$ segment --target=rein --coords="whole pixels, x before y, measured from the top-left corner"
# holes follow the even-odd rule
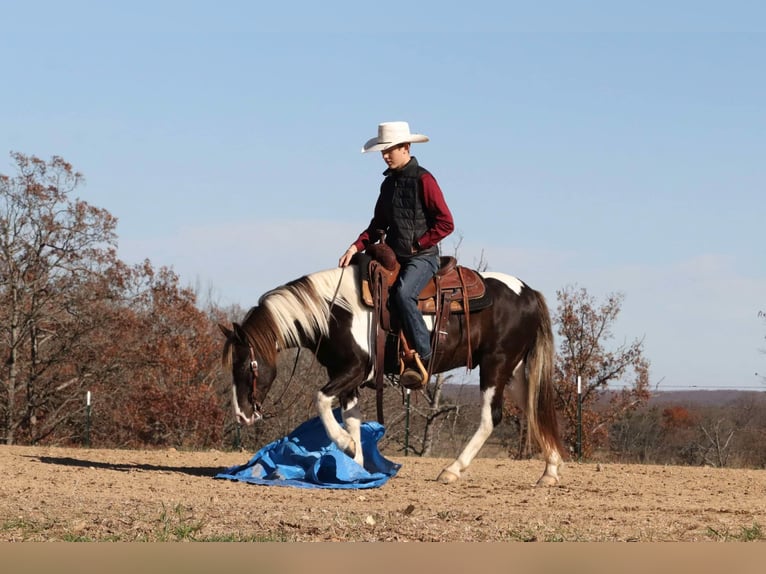
[[[260,420],[262,416],[261,410],[262,406],[256,399],[257,382],[258,372],[258,365],[252,345],[248,345],[250,357],[250,368],[253,379],[252,384],[251,399],[254,409],[254,413],[258,418],[255,420]]]
[[[265,414],[261,411],[262,405],[256,401],[256,395],[258,368],[257,362],[252,345],[249,345],[250,361],[250,369],[253,376],[252,395],[252,403],[258,419],[264,418]],[[300,356],[300,346],[293,365],[291,374],[280,397],[272,403],[275,405],[279,404],[286,393],[295,376],[297,369]],[[340,289],[345,271],[345,267],[343,267],[332,298],[328,307],[328,324],[331,317],[331,309],[337,299]],[[312,353],[312,361],[308,368],[309,371],[315,364],[321,343],[321,337],[318,337],[317,344]]]
[[[334,305],[338,295],[342,282],[344,273],[346,268],[341,266],[341,273],[332,298],[329,303],[327,310],[327,314],[328,326],[332,315],[331,310]],[[312,354],[312,361],[309,366],[309,370],[311,369],[316,361],[318,353],[320,348],[321,342],[321,335],[317,341],[316,347]]]

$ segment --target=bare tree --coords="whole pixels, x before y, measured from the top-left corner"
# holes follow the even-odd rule
[[[573,448],[576,444],[578,398],[576,382],[579,376],[582,383],[582,448],[586,457],[595,447],[607,445],[610,425],[621,417],[643,405],[649,399],[649,361],[643,356],[643,339],[621,344],[611,351],[605,346],[613,337],[612,328],[620,312],[623,299],[622,294],[609,294],[601,304],[583,288],[567,287],[557,292],[559,304],[555,318],[561,340],[557,357],[555,385],[566,423],[564,440]]]
[[[722,418],[720,418],[707,424],[700,424],[700,431],[705,440],[700,443],[700,448],[703,458],[705,464],[721,468],[726,467],[731,453],[731,448],[732,440],[735,434],[735,428],[730,422]]]
[[[84,376],[75,369],[58,367],[64,354],[71,352],[89,324],[79,317],[83,301],[88,301],[103,284],[102,277],[116,261],[114,245],[116,220],[109,213],[69,196],[82,183],[82,176],[60,157],[53,157],[49,162],[14,152],[13,157],[17,172],[14,177],[0,175],[0,293],[2,321],[0,346],[5,357],[0,416],[5,443],[12,444],[21,428],[32,442],[39,439],[63,421],[61,415],[72,396],[72,390],[80,387]]]
[[[0,390],[0,439],[7,443],[71,443],[79,441],[83,428],[86,390],[93,390],[94,435],[103,446],[174,445],[220,445],[224,413],[218,397],[220,339],[212,315],[217,313],[199,310],[193,290],[180,288],[179,279],[169,268],[154,269],[148,261],[130,268],[116,257],[116,220],[110,213],[71,196],[84,179],[66,162],[57,156],[48,161],[15,153],[16,175],[0,175],[0,352],[4,358]]]

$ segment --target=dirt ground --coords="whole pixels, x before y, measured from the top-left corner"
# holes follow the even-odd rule
[[[542,461],[478,458],[456,484],[442,485],[434,480],[448,459],[395,458],[403,464],[398,474],[381,488],[364,490],[315,490],[251,485],[212,478],[223,468],[247,462],[251,454],[239,452],[130,451],[0,446],[0,541],[478,541],[735,541],[766,540],[766,471],[660,466],[567,463],[559,487],[539,489],[532,486],[543,470]]]

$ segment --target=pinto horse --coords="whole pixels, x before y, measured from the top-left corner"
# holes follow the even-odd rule
[[[326,368],[329,380],[316,394],[316,407],[329,437],[343,451],[363,465],[360,435],[361,415],[358,399],[361,385],[375,380],[375,333],[372,309],[364,305],[361,295],[359,266],[352,265],[307,275],[265,293],[239,324],[234,323],[232,329],[219,325],[226,339],[223,349],[223,363],[233,371],[232,405],[236,419],[250,426],[262,417],[261,406],[276,375],[277,353],[283,349],[303,347],[315,352],[317,361]],[[535,439],[545,460],[545,470],[537,485],[548,486],[559,483],[558,469],[562,461],[552,382],[554,349],[550,315],[543,296],[515,277],[499,273],[482,273],[492,305],[471,313],[468,323],[471,337],[465,337],[466,322],[462,314],[453,314],[449,320],[446,340],[439,343],[439,352],[432,361],[430,372],[437,373],[465,366],[468,360],[467,340],[471,346],[471,363],[480,369],[481,414],[478,428],[455,461],[442,470],[438,478],[443,483],[455,482],[469,465],[502,417],[504,388],[508,385],[513,399],[526,412],[528,440]],[[343,425],[338,423],[332,413],[333,401],[337,398],[341,406]],[[433,327],[432,317],[425,317],[429,328]]]

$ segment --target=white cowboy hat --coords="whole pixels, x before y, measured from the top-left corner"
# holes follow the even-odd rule
[[[420,143],[430,141],[427,136],[420,134],[414,134],[410,133],[409,123],[402,121],[397,121],[393,122],[385,122],[378,125],[378,136],[367,141],[361,151],[364,153],[372,151],[381,151],[403,143]]]

